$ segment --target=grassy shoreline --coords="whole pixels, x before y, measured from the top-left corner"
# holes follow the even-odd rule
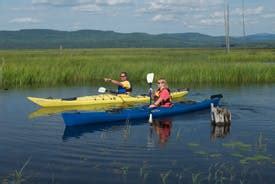
[[[156,73],[156,78],[161,77],[165,77],[169,82],[182,83],[275,83],[275,49],[254,49],[244,50],[238,49],[234,50],[229,54],[225,54],[224,50],[212,49],[65,49],[63,50],[18,50],[0,51],[0,87],[20,87],[36,85],[43,86],[53,86],[67,84],[82,84],[102,80],[103,77],[109,77],[117,79],[120,71],[128,71],[131,81],[138,82],[143,81],[147,73],[152,72]]]

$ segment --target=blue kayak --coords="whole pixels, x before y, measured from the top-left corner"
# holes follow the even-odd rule
[[[70,112],[62,113],[63,118],[66,126],[74,126],[88,124],[105,123],[121,121],[139,119],[148,119],[151,112],[153,117],[154,118],[158,118],[168,116],[201,110],[210,108],[212,102],[216,106],[219,102],[223,95],[218,95],[213,95],[208,99],[201,101],[195,102],[197,101],[188,101],[178,102],[174,103],[172,107],[168,108],[164,107],[160,107],[151,109],[146,106],[139,107],[126,109],[116,109],[108,111],[102,112]]]

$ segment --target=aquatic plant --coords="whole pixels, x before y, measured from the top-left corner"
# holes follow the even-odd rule
[[[140,173],[139,171],[140,175],[141,178],[142,176],[142,181],[145,182],[149,174],[149,171],[147,171],[147,167],[146,166],[142,166],[140,169]]]
[[[182,181],[184,178],[184,172],[178,172],[180,173],[176,173],[176,177],[178,178],[178,183],[184,183]]]
[[[261,152],[265,152],[266,150],[267,145],[265,143],[264,145],[264,140],[262,132],[261,132],[258,137],[257,140],[256,145],[255,146],[257,151]]]
[[[240,163],[243,164],[247,164],[251,161],[253,161],[259,164],[263,163],[263,162],[272,160],[272,158],[268,156],[260,154],[256,154],[256,155],[248,157],[246,157],[240,160]]]
[[[198,147],[201,146],[197,143],[188,143],[188,146],[191,147]]]
[[[222,156],[222,154],[218,153],[213,153],[209,154],[209,157],[213,158],[217,158]]]
[[[200,184],[202,181],[201,177],[200,179],[201,173],[194,173],[196,174],[192,173],[192,183],[195,184]]]
[[[120,168],[122,172],[123,175],[126,176],[128,174],[129,166],[124,166]]]
[[[166,181],[169,176],[170,175],[172,171],[170,170],[164,173],[160,173],[161,180],[163,184],[166,184],[167,181]]]
[[[31,158],[30,156],[26,162],[25,162],[20,170],[15,170],[15,171],[10,178],[7,178],[2,181],[4,182],[11,183],[20,184],[24,182],[25,181],[26,181],[23,175],[23,171],[28,164],[30,163],[31,159]]]
[[[210,166],[208,170],[208,175],[207,179],[208,183],[224,183],[226,181],[232,182],[233,181],[235,177],[234,168],[231,164],[223,163],[217,163],[210,165]]]
[[[208,157],[210,155],[205,151],[196,151],[195,153],[205,157]]]
[[[238,153],[231,153],[231,156],[239,158],[243,158],[244,156],[242,154]]]
[[[126,123],[123,129],[123,136],[124,140],[128,140],[130,136],[131,132],[131,125],[129,121],[129,118],[128,120],[127,118]]]
[[[238,141],[234,141],[236,142],[225,143],[221,144],[225,147],[229,147],[234,149],[238,149],[244,151],[252,150],[251,149],[252,146],[249,144],[243,144],[245,143]]]
[[[176,136],[176,140],[179,140],[181,135],[181,129],[180,127],[177,131]]]

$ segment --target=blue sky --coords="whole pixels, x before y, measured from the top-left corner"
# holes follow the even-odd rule
[[[111,30],[124,33],[135,32],[144,32],[153,34],[164,33],[173,33],[196,32],[212,35],[224,35],[224,18],[223,14],[224,0],[0,0],[0,30],[14,30],[36,28],[63,30],[69,31],[83,29]],[[245,17],[247,34],[262,33],[275,33],[275,0],[244,0],[245,4]],[[230,7],[230,31],[231,35],[242,35],[242,17],[241,12],[242,4],[242,0],[228,0]]]

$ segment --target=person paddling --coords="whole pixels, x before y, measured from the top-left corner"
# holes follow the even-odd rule
[[[162,79],[159,79],[157,83],[158,87],[154,95],[154,103],[149,106],[150,108],[159,107],[171,107],[173,105],[172,102],[171,98],[170,89],[169,90],[168,85],[165,79],[161,78]]]
[[[110,82],[118,86],[117,93],[118,94],[128,94],[128,95],[132,92],[132,88],[130,82],[128,81],[128,77],[127,72],[121,72],[120,75],[120,81],[114,80],[110,78],[104,78],[105,83],[106,82]]]

